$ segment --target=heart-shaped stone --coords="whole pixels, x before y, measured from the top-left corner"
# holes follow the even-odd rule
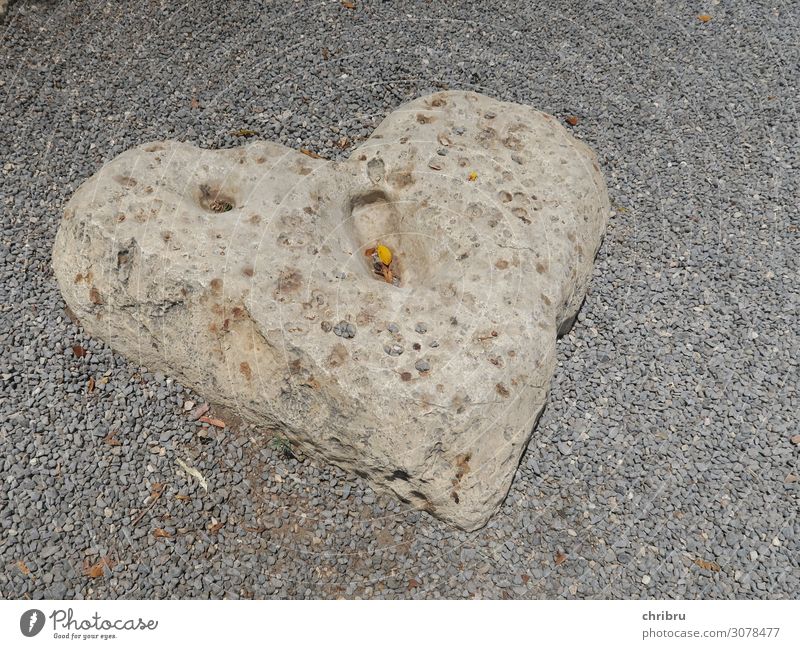
[[[415,100],[395,110],[345,162],[331,162],[266,141],[226,150],[205,150],[173,141],[142,145],[113,159],[77,190],[67,206],[53,252],[53,265],[64,298],[86,330],[135,362],[171,375],[213,402],[235,408],[246,421],[281,432],[302,447],[395,492],[405,502],[470,531],[484,525],[503,500],[545,401],[554,367],[556,334],[573,320],[581,304],[609,214],[607,192],[594,155],[547,114],[470,92],[444,92]]]

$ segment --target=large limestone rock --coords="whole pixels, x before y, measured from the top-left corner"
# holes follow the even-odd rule
[[[368,478],[376,487],[392,490],[405,502],[470,531],[484,525],[503,500],[546,398],[554,369],[557,332],[571,323],[583,300],[609,211],[607,193],[594,154],[547,114],[473,93],[443,92],[400,106],[346,162],[327,162],[267,141],[227,150],[204,150],[174,141],[148,143],[118,156],[82,185],[67,206],[53,252],[54,269],[65,300],[87,330],[138,363],[174,376],[212,401],[235,408],[249,422],[281,430],[303,448]],[[365,251],[381,243],[394,253],[388,271]]]

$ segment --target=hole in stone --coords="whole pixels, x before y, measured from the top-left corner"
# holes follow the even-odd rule
[[[222,213],[230,211],[235,207],[235,202],[233,198],[229,193],[224,191],[218,186],[206,184],[202,184],[199,188],[198,204],[207,211],[218,213]]]
[[[419,228],[414,219],[414,207],[410,211],[408,202],[396,203],[382,190],[377,189],[351,197],[347,225],[350,230],[354,247],[362,251],[360,255],[364,270],[370,277],[384,283],[389,283],[382,271],[380,263],[376,264],[375,255],[363,253],[376,248],[380,244],[387,247],[392,253],[392,260],[389,268],[393,278],[399,278],[399,282],[392,282],[396,286],[404,286],[414,284],[423,284],[430,279],[431,263],[428,250],[434,243],[431,237],[419,232]]]

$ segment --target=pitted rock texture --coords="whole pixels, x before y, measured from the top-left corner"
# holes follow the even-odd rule
[[[243,418],[265,428],[277,429],[307,450],[355,472],[410,504],[469,531],[483,526],[503,500],[545,401],[554,367],[557,331],[567,329],[582,303],[609,213],[607,192],[594,154],[546,113],[467,92],[441,92],[400,106],[346,162],[325,161],[266,141],[228,150],[206,150],[172,141],[148,143],[119,155],[80,187],[67,205],[53,253],[53,264],[64,299],[87,331],[137,363],[169,374],[216,403],[235,408]],[[393,252],[391,283],[376,271],[368,251],[380,242]]]

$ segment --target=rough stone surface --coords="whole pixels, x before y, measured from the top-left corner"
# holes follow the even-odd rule
[[[331,162],[263,140],[232,149],[206,150],[172,140],[141,145],[114,158],[76,191],[66,208],[53,251],[53,265],[63,297],[84,328],[139,364],[175,377],[213,402],[233,407],[246,421],[281,431],[303,447],[367,478],[375,486],[395,492],[405,502],[470,531],[483,525],[502,502],[546,398],[555,365],[556,334],[570,327],[582,303],[609,213],[608,195],[594,154],[548,114],[469,92],[442,92],[409,102],[391,113],[346,162]],[[368,250],[380,243],[391,248],[393,284],[375,270]]]

